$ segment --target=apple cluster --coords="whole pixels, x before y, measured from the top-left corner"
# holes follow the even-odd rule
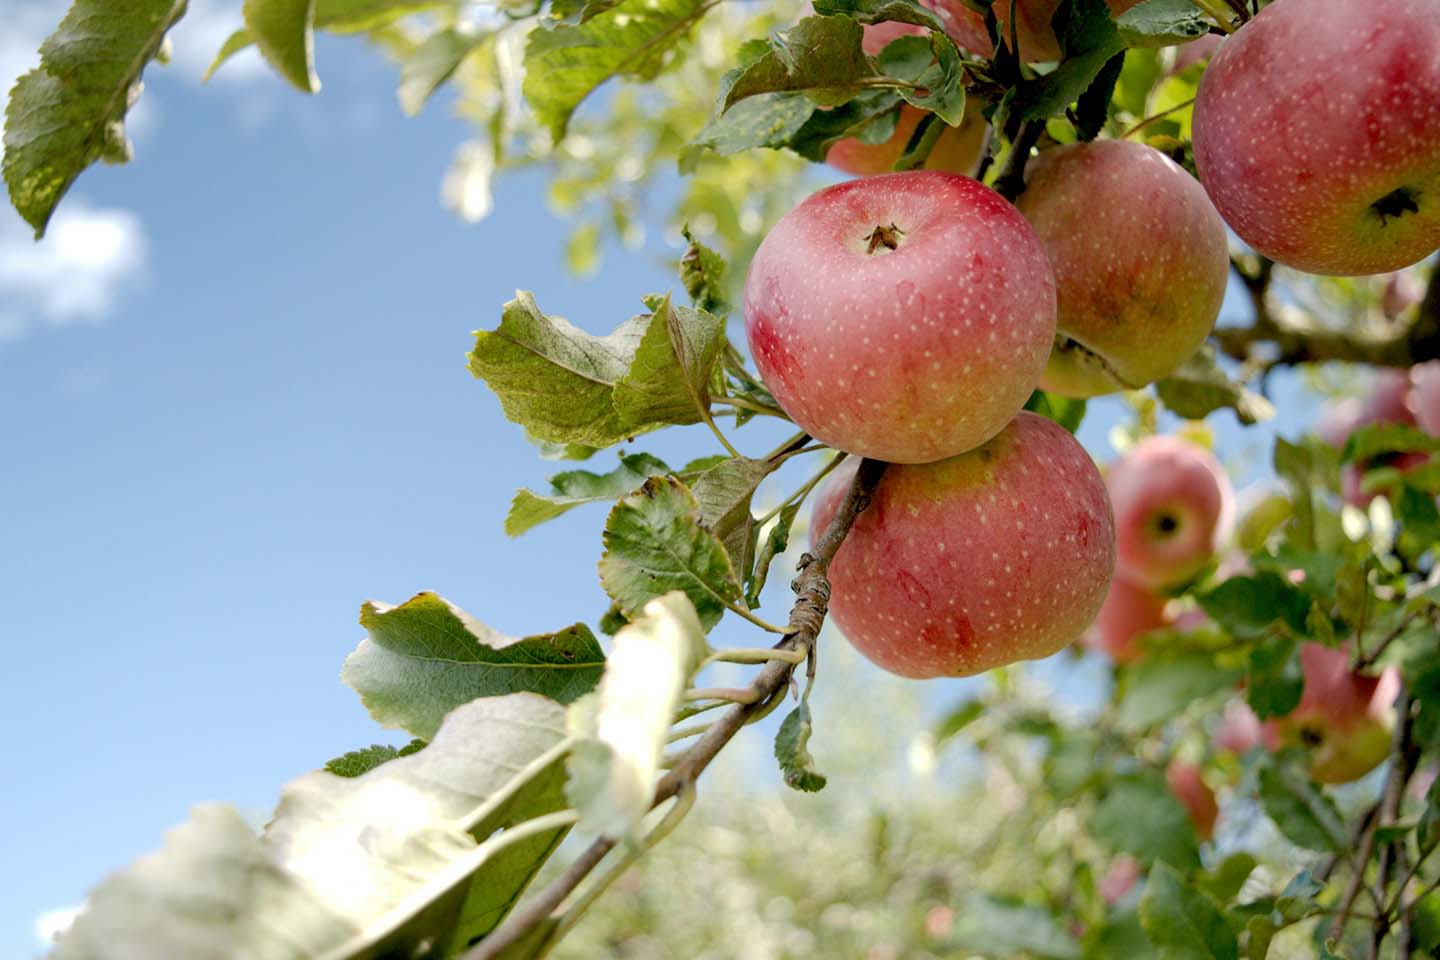
[[[1376,372],[1367,391],[1361,396],[1348,398],[1328,408],[1316,426],[1317,434],[1337,449],[1342,449],[1351,435],[1362,427],[1386,424],[1415,426],[1433,436],[1440,437],[1440,361],[1429,361],[1406,370],[1386,369]],[[1428,462],[1424,453],[1398,453],[1390,456],[1387,463],[1349,463],[1341,469],[1342,492],[1345,502],[1363,510],[1380,491],[1363,489],[1364,472],[1374,466],[1391,466],[1403,472]]]

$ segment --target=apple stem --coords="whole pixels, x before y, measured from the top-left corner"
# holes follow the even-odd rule
[[[893,221],[889,226],[877,225],[867,240],[867,254],[874,255],[878,248],[883,247],[891,251],[896,250],[904,233]]]

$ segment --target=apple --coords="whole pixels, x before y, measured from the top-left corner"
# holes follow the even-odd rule
[[[1241,755],[1258,746],[1272,751],[1279,746],[1275,731],[1266,728],[1244,700],[1236,700],[1227,705],[1215,730],[1212,743],[1219,750]]]
[[[1093,625],[1082,637],[1082,642],[1086,647],[1109,656],[1115,663],[1130,663],[1140,658],[1145,651],[1138,640],[1143,634],[1173,625],[1167,614],[1168,599],[1117,574],[1112,580],[1107,594]]]
[[[1113,906],[1122,899],[1131,891],[1142,874],[1140,863],[1130,854],[1119,854],[1111,864],[1097,885],[1097,890],[1106,903]]]
[[[992,190],[967,176],[924,170],[867,177],[823,188],[782,217],[762,241],[751,263],[744,290],[745,327],[750,350],[765,384],[788,415],[816,439],[843,451],[892,462],[919,463],[940,460],[974,448],[999,433],[1027,401],[1044,367],[1055,332],[1055,281],[1040,241],[1017,210]]]
[[[1214,791],[1204,782],[1199,766],[1175,759],[1166,768],[1166,781],[1172,793],[1185,809],[1195,827],[1197,835],[1202,842],[1213,838],[1215,825],[1218,818],[1218,807]]]
[[[1317,782],[1331,784],[1350,782],[1370,772],[1388,756],[1395,718],[1394,701],[1400,687],[1400,677],[1392,666],[1377,677],[1353,673],[1348,652],[1308,642],[1301,647],[1300,654],[1304,683],[1301,699],[1296,709],[1286,716],[1265,722],[1265,735],[1280,744],[1303,746],[1311,751],[1310,774]]]
[[[1047,150],[1030,163],[1027,187],[1016,204],[1038,233],[1054,268],[1057,286],[1057,342],[1041,382],[1043,389],[1069,396],[1084,397],[1141,387],[1172,372],[1202,344],[1218,317],[1228,281],[1229,259],[1225,226],[1198,182],[1172,160],[1148,145],[1124,140],[1105,140]]]
[[[1421,260],[1440,246],[1440,18],[1433,0],[1275,0],[1227,40],[1212,59],[1202,79],[1193,113],[1193,148],[1200,179],[1226,222],[1244,242],[1271,259],[1299,270],[1328,275],[1372,274],[1392,271]]]
[[[830,564],[830,615],[841,632],[858,651],[885,670],[910,678],[970,675],[1019,660],[1047,657],[1076,639],[1093,620],[1106,594],[1115,558],[1113,518],[1100,474],[1084,448],[1056,422],[1023,411],[996,437],[972,451],[934,463],[891,466],[883,473],[868,508],[860,515]],[[844,496],[856,463],[840,468],[817,499],[811,530],[816,537],[825,529]]]
[[[1433,360],[1412,367],[1409,376],[1412,386],[1409,399],[1411,412],[1418,426],[1430,435],[1440,437],[1440,360]]]
[[[1051,24],[1061,0],[1014,0],[1015,18],[1015,37],[1017,41],[1020,59],[1029,62],[1056,60],[1061,57],[1061,51]],[[1002,41],[1009,45],[1011,37],[1010,14],[1012,0],[994,0],[993,7]],[[1106,0],[1112,15],[1117,15],[1136,5],[1141,0]]]
[[[1412,407],[1412,374],[1394,369],[1377,370],[1366,394],[1362,397],[1346,398],[1326,411],[1317,423],[1315,433],[1337,449],[1343,448],[1350,435],[1362,427],[1388,423],[1415,424],[1416,420]],[[1341,472],[1341,488],[1344,501],[1363,510],[1377,494],[1365,492],[1361,487],[1367,464],[1351,463],[1343,466]],[[1402,453],[1393,457],[1391,465],[1404,471],[1427,461],[1428,457],[1422,453]]]
[[[889,172],[900,157],[925,112],[908,104],[901,107],[894,133],[888,140],[877,144],[866,143],[854,137],[839,140],[827,151],[825,159],[828,164],[844,172],[854,175],[866,176]],[[984,146],[987,123],[978,111],[967,111],[959,127],[950,127],[942,132],[932,148],[924,166],[928,169],[956,173],[969,173],[974,171]]]
[[[1181,44],[1175,48],[1175,56],[1168,75],[1175,75],[1183,72],[1190,67],[1198,63],[1207,63],[1219,47],[1223,38],[1216,34],[1208,34],[1197,39]]]
[[[1115,512],[1118,542],[1117,571],[1137,584],[1154,590],[1176,585],[1199,573],[1213,558],[1221,541],[1226,538],[1234,510],[1231,483],[1220,464],[1209,451],[1174,437],[1159,435],[1145,438],[1111,466],[1107,481]]]
[[[1413,271],[1398,271],[1387,276],[1380,302],[1382,312],[1387,319],[1394,320],[1399,318],[1406,310],[1419,304],[1424,297],[1425,285]]]

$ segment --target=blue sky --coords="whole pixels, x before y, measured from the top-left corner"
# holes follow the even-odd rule
[[[199,1],[176,38],[175,64],[151,70],[135,123],[136,161],[85,173],[39,247],[9,209],[0,212],[0,531],[0,615],[12,728],[0,855],[13,881],[0,908],[0,956],[34,955],[36,917],[79,900],[98,878],[149,848],[198,801],[224,800],[258,812],[269,808],[279,784],[343,751],[384,738],[337,677],[341,661],[359,640],[358,605],[368,597],[394,602],[433,588],[500,629],[522,635],[598,616],[605,604],[594,575],[601,512],[585,510],[512,542],[499,523],[514,487],[539,484],[557,465],[542,462],[463,364],[472,329],[492,325],[516,287],[536,289],[542,307],[599,333],[637,310],[639,294],[675,287],[657,238],[641,256],[610,251],[599,277],[579,282],[563,272],[564,224],[544,209],[541,173],[503,178],[490,219],[467,227],[440,205],[440,179],[467,130],[438,101],[418,119],[404,119],[394,101],[394,69],[356,41],[318,41],[323,94],[309,99],[283,86],[246,55],[204,88],[196,78],[238,16],[238,7]],[[0,40],[0,80],[8,86],[62,12],[51,0],[0,0],[8,31]],[[652,447],[678,459],[710,447],[693,429]],[[1114,408],[1101,406],[1083,436],[1102,457]],[[763,426],[739,435],[752,453],[771,447],[778,433]],[[1269,447],[1256,435],[1225,449],[1241,462]],[[1284,422],[1304,416],[1284,380]],[[1228,442],[1237,436],[1229,414],[1215,418]]]

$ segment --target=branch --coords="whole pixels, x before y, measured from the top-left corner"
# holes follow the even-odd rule
[[[1403,685],[1394,702],[1397,715],[1390,756],[1391,767],[1385,785],[1380,813],[1377,822],[1392,823],[1396,820],[1404,790],[1413,773],[1419,757],[1419,751],[1413,741],[1412,701],[1408,690]],[[1405,839],[1402,835],[1384,845],[1379,854],[1374,890],[1377,905],[1385,904],[1387,889],[1392,872],[1402,864]],[[1391,925],[1389,914],[1379,905],[1381,915],[1373,922],[1369,955],[1372,960],[1378,958],[1381,945]]]
[[[1012,203],[1025,189],[1025,169],[1031,152],[1044,130],[1044,122],[1037,120],[1028,120],[1023,122],[1012,144],[1004,168],[995,181],[993,189]]]
[[[1409,324],[1390,324],[1380,333],[1355,333],[1328,328],[1296,304],[1280,302],[1272,293],[1273,262],[1258,257],[1258,266],[1252,267],[1243,258],[1232,257],[1232,265],[1242,280],[1256,317],[1249,327],[1219,328],[1212,333],[1221,350],[1236,361],[1256,361],[1264,368],[1330,361],[1343,361],[1390,367],[1404,367],[1440,357],[1440,270],[1433,270],[1423,299]]]
[[[867,507],[887,464],[867,459],[862,461],[844,500],[811,553],[802,555],[799,574],[791,585],[796,595],[785,637],[776,645],[779,650],[811,653],[827,613],[830,594],[827,568],[860,513]],[[733,705],[679,758],[656,785],[652,808],[690,789],[717,754],[750,720],[773,705],[789,688],[796,665],[784,659],[770,660],[745,691],[751,701]],[[494,960],[552,917],[566,899],[617,844],[615,839],[603,836],[595,840],[574,863],[471,950],[462,955],[461,960]]]

